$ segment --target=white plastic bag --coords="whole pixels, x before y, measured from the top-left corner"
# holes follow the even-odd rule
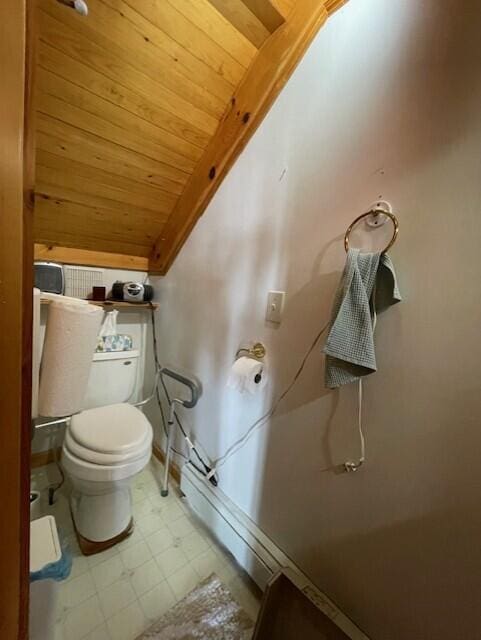
[[[118,310],[113,310],[106,313],[105,318],[102,324],[99,334],[99,339],[107,336],[112,336],[117,334],[117,320]]]

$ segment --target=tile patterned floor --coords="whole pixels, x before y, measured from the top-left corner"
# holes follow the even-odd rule
[[[133,489],[134,515],[136,526],[133,534],[115,547],[95,556],[86,557],[81,554],[76,541],[68,506],[68,486],[60,490],[54,507],[40,506],[41,514],[52,513],[56,518],[61,535],[68,544],[73,556],[72,572],[68,580],[61,583],[54,640],[132,640],[206,577],[214,571],[253,619],[257,616],[259,605],[258,595],[244,573],[210,536],[208,532],[190,512],[177,487],[173,486],[168,498],[160,498],[159,488],[162,466],[153,458],[149,466],[136,478]],[[53,464],[32,471],[32,489],[40,490],[44,501],[45,487],[55,480],[57,472]]]

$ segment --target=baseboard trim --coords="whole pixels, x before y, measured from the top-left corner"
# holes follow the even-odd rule
[[[181,482],[181,473],[180,469],[176,463],[171,460],[169,470],[171,476],[179,485]],[[154,442],[152,448],[152,452],[155,458],[165,465],[165,454],[158,444]]]
[[[182,468],[181,489],[192,509],[224,547],[232,554],[238,563],[263,591],[271,577],[281,570],[289,575],[291,579],[320,610],[326,615],[352,640],[370,640],[325,594],[321,592],[285,553],[265,533],[218,488],[213,487],[208,481],[191,466],[187,465]]]
[[[31,454],[31,464],[30,462],[31,469],[37,468],[51,463],[56,461],[61,451],[61,447]]]

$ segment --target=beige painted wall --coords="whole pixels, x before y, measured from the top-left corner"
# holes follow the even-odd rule
[[[220,471],[220,487],[284,549],[374,640],[477,640],[481,607],[481,347],[481,310],[479,252],[481,238],[481,14],[478,3],[449,0],[351,0],[323,29],[274,107],[224,183],[166,278],[154,280],[160,303],[160,359],[191,369],[202,379],[205,393],[197,409],[184,419],[212,458],[223,452],[284,388],[328,313],[345,257],[341,240],[347,224],[380,195],[392,201],[400,221],[400,238],[392,251],[405,301],[381,317],[377,329],[378,373],[365,381],[365,416],[368,461],[359,473],[350,476],[325,469],[357,455],[355,387],[328,393],[322,385],[323,357],[315,350],[298,385],[282,405],[276,418]],[[238,345],[250,339],[264,340],[269,350],[271,382],[261,395],[245,399],[224,386]],[[263,322],[268,289],[286,289],[287,302],[283,324],[277,329]]]

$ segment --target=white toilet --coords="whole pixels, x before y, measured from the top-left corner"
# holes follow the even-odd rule
[[[82,551],[86,554],[95,553],[112,546],[131,533],[133,526],[131,492],[130,487],[132,480],[149,462],[152,450],[152,427],[142,412],[127,402],[135,390],[139,355],[137,351],[95,354],[90,376],[84,411],[73,416],[67,429],[62,452],[62,465],[73,486],[71,502],[72,515]]]

